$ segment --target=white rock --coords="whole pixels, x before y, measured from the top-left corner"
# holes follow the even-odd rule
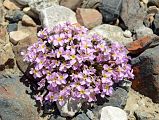
[[[100,120],[128,120],[127,115],[125,111],[117,107],[107,106],[105,108],[104,106],[101,110],[101,115]]]
[[[57,101],[57,106],[61,114],[61,116],[68,117],[66,116],[72,117],[79,111],[82,105],[80,102],[75,101],[71,99],[70,99],[68,100],[67,100],[64,106],[59,105],[59,104]]]
[[[132,37],[132,33],[128,30],[125,30],[123,34],[125,37],[130,38]]]
[[[124,33],[120,27],[107,24],[103,24],[101,25],[100,25],[92,29],[89,34],[91,35],[92,34],[96,33],[100,35],[101,36],[102,36],[107,39],[112,41],[116,41],[124,45],[126,45],[126,44],[131,42],[133,41],[132,37],[128,38],[124,37],[123,33]]]
[[[26,38],[30,36],[30,34],[26,32],[22,31],[14,31],[10,32],[9,36],[10,34],[10,42],[15,45],[17,45],[20,40],[24,40]]]
[[[40,13],[40,18],[41,22],[43,25],[43,27],[51,28],[60,23],[62,23],[68,21],[72,23],[77,23],[76,17],[74,12],[70,9],[62,6],[57,5],[53,5],[53,6],[43,9]]]

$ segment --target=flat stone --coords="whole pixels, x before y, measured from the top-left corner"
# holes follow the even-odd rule
[[[61,0],[60,3],[61,6],[64,6],[73,10],[75,10],[79,7],[80,7],[81,4],[83,0]]]
[[[110,106],[105,106],[107,107],[103,107],[101,110],[101,115],[100,120],[127,120],[127,115],[125,111],[119,108]]]
[[[34,20],[27,15],[24,15],[22,18],[22,24],[27,26],[31,26],[35,27],[36,25],[37,24],[33,21]]]
[[[74,12],[68,8],[61,6],[57,5],[53,5],[53,6],[43,9],[40,14],[40,19],[43,26],[43,27],[52,28],[56,25],[60,23],[62,23],[68,21],[72,23],[77,23],[76,17]]]
[[[100,25],[92,29],[89,34],[93,34],[95,33],[99,34],[99,35],[104,37],[104,38],[109,40],[118,42],[124,45],[125,45],[133,41],[133,40],[132,38],[128,38],[124,37],[124,33],[120,27],[107,24],[104,24]]]
[[[5,7],[10,10],[21,9],[11,0],[5,0],[3,3],[4,7]]]
[[[78,8],[76,12],[77,21],[82,25],[88,28],[89,29],[91,29],[95,27],[96,26],[100,25],[102,22],[102,17],[101,12],[100,14],[97,10],[93,9],[90,9]]]
[[[17,31],[18,27],[17,23],[10,23],[12,24],[8,24],[7,29],[8,32]]]
[[[10,42],[15,45],[17,45],[19,41],[23,40],[24,39],[25,39],[30,36],[28,33],[21,31],[12,31],[12,33],[11,31],[9,35],[10,37]]]

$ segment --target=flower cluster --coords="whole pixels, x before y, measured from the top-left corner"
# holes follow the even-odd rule
[[[30,75],[31,73],[37,81],[39,91],[45,89],[48,91],[44,94],[37,94],[36,99],[42,102],[47,101],[52,102],[57,101],[61,106],[65,104],[65,100],[71,98],[74,100],[84,100],[90,102],[97,100],[96,95],[100,95],[101,97],[110,96],[113,91],[113,84],[123,80],[133,78],[133,75],[131,67],[128,63],[130,57],[127,56],[127,50],[121,45],[117,43],[110,42],[106,42],[102,37],[96,34],[92,35],[88,35],[88,29],[82,26],[77,26],[70,23],[65,23],[56,26],[51,30],[45,29],[39,32],[38,33],[38,42],[29,47],[28,48],[26,53],[23,53],[25,61],[32,63],[33,67],[30,71]]]

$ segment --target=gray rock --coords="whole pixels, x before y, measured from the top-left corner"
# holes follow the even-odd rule
[[[27,88],[25,87],[23,83],[20,83],[20,77],[16,76],[9,77],[5,76],[0,76],[0,115],[2,120],[39,120],[40,118],[36,109],[38,108],[34,107],[35,103],[34,100],[31,99],[29,95],[26,94],[26,92]],[[28,90],[29,92],[29,89]]]
[[[75,10],[79,7],[80,7],[81,4],[83,0],[61,0],[60,3],[61,6],[64,6],[69,8],[73,10]]]
[[[86,116],[87,115],[83,113],[76,116],[76,117],[71,120],[91,120]]]
[[[62,23],[68,21],[72,23],[77,23],[76,17],[74,12],[68,8],[61,6],[57,5],[53,5],[53,6],[43,9],[40,13],[40,19],[43,26],[44,27],[51,28],[60,23]]]
[[[8,21],[9,20],[10,23],[14,23],[19,21],[23,19],[22,18],[24,14],[22,11],[18,10],[9,10],[6,15],[5,17]]]
[[[12,24],[8,24],[7,29],[8,32],[17,31],[18,27],[17,23],[10,23]]]
[[[122,3],[123,0],[110,0],[112,1],[108,0],[102,0],[101,4],[98,6],[99,11],[102,13],[103,17],[103,22],[108,23],[108,22],[112,22],[116,20],[117,20],[118,16],[119,17],[121,9]]]
[[[144,25],[140,27],[134,31],[136,33],[136,37],[135,35],[136,39],[139,39],[144,37],[147,36],[154,34],[153,33],[152,29],[149,28],[144,26]]]
[[[96,118],[92,111],[88,109],[86,113],[86,115],[87,115],[89,119],[93,120],[97,119]]]
[[[48,120],[66,120],[66,118],[59,116],[55,117],[53,116]]]
[[[159,66],[158,68],[159,64],[159,46],[156,46],[156,47],[148,49],[141,54],[137,57],[133,59],[132,60],[133,69],[138,71],[134,71],[135,77],[135,79],[133,81],[134,85],[133,86],[134,89],[144,95],[149,97],[155,102],[159,103]],[[135,82],[136,80],[137,84],[135,86]]]
[[[127,28],[132,32],[137,28],[143,25],[143,21],[145,16],[146,11],[145,13],[142,7],[140,7],[139,0],[123,0],[123,2],[120,16],[123,22],[123,23],[120,24],[120,25],[123,29]]]
[[[120,43],[124,45],[125,45],[133,41],[133,40],[132,38],[128,38],[124,37],[124,33],[120,27],[107,24],[102,24],[104,25],[100,25],[92,29],[89,34],[93,34],[96,33],[102,36],[106,39],[119,42]]]
[[[103,107],[101,110],[101,115],[100,120],[127,120],[127,115],[125,111],[119,108],[110,106],[106,106],[108,107]]]
[[[154,33],[158,35],[159,35],[159,13],[155,15],[154,24]]]
[[[27,5],[33,0],[17,0],[15,1],[22,5]]]
[[[159,9],[155,6],[150,6],[147,11],[148,14],[154,14],[158,13]]]
[[[83,0],[81,6],[83,8],[97,8],[101,2],[101,0]]]
[[[57,106],[59,111],[60,111],[61,116],[66,117],[73,117],[80,109],[82,105],[83,104],[70,98],[71,99],[67,100],[65,104],[64,105],[64,106],[59,105],[58,101],[57,104]]]

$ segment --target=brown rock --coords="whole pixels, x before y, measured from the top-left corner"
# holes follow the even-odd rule
[[[37,24],[33,21],[34,20],[27,15],[24,15],[22,18],[22,24],[27,26],[31,26],[35,27],[36,25]]]
[[[76,10],[76,14],[77,20],[80,24],[85,26],[86,27],[90,29],[101,24],[102,22],[102,17],[101,12],[100,14],[97,10],[93,9],[89,9],[79,8]]]
[[[16,3],[11,0],[5,0],[3,3],[3,4],[7,9],[11,10],[20,9],[16,4]]]
[[[25,39],[30,36],[28,33],[21,31],[14,31],[10,32],[10,42],[15,45],[17,45],[19,41],[23,40],[24,39]]]
[[[128,49],[129,53],[134,54],[139,54],[143,52],[145,50],[153,46],[157,46],[159,43],[159,37],[155,35],[151,35],[153,36],[147,36],[140,39],[139,39],[127,44],[126,47]]]
[[[33,18],[37,19],[38,18],[38,14],[32,11],[31,8],[32,7],[25,7],[23,10],[24,13]]]
[[[61,0],[60,3],[60,5],[67,7],[73,10],[76,10],[77,8],[78,6],[79,8],[82,2],[82,0]]]
[[[155,6],[150,6],[147,11],[148,14],[154,14],[158,13],[159,9]]]

